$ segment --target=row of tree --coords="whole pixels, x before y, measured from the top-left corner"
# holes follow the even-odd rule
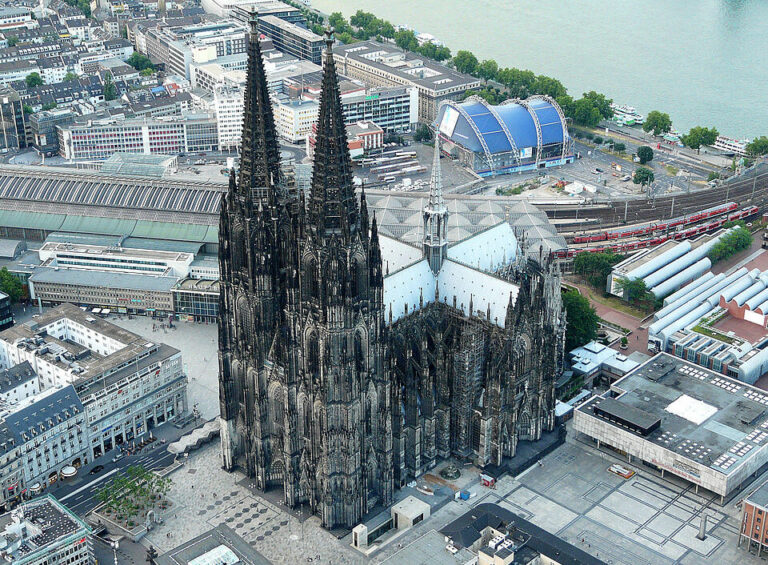
[[[147,470],[142,466],[130,466],[124,474],[119,474],[98,491],[97,499],[105,504],[106,508],[115,513],[118,519],[128,521],[151,510],[167,493],[172,483],[170,479],[161,477],[155,473]]]
[[[720,239],[709,251],[708,256],[713,263],[726,259],[741,251],[747,249],[751,246],[753,239],[749,230],[740,226]]]
[[[480,96],[491,104],[497,105],[511,98],[524,99],[532,95],[547,95],[556,100],[566,116],[571,118],[577,125],[593,128],[598,126],[600,122],[613,116],[612,101],[603,94],[592,91],[584,93],[581,98],[574,99],[559,80],[545,75],[536,75],[533,71],[514,68],[501,68],[494,59],[479,60],[470,50],[459,50],[451,59],[451,50],[428,41],[420,45],[413,30],[396,30],[391,23],[359,9],[348,22],[340,12],[335,12],[329,16],[329,23],[334,29],[339,40],[346,44],[373,38],[380,40],[384,38],[391,39],[402,49],[420,54],[437,61],[449,61],[460,72],[485,80],[485,88],[466,92],[464,98],[474,95]],[[712,145],[719,134],[716,128],[697,126],[681,137],[682,144],[698,151],[701,146]],[[672,131],[672,121],[669,114],[654,110],[649,113],[643,124],[643,130],[660,136]],[[768,136],[754,140],[746,149],[749,155],[768,155]],[[309,22],[316,33],[322,32],[321,22]],[[491,80],[498,85],[490,85]]]
[[[623,255],[618,254],[611,252],[601,252],[599,253],[582,253],[575,256],[573,261],[574,271],[581,276],[592,286],[597,289],[604,290],[606,286],[607,279],[611,272],[614,265],[624,259]]]

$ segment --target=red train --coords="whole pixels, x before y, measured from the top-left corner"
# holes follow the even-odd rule
[[[658,245],[671,239],[678,240],[690,238],[718,229],[727,222],[746,218],[757,214],[760,209],[756,206],[751,206],[706,223],[658,236],[625,243],[595,247],[563,249],[552,252],[553,257],[560,258],[571,258],[578,254],[586,252],[590,253],[605,252],[624,253]],[[709,211],[698,213],[703,214]],[[711,215],[702,217],[711,217]]]
[[[679,217],[666,221],[662,221],[641,225],[630,226],[623,228],[591,234],[580,235],[573,237],[573,243],[588,243],[641,236],[659,231],[667,231],[673,228],[686,225],[724,214],[737,209],[738,205],[734,202],[730,202],[722,205],[717,206],[698,212]]]

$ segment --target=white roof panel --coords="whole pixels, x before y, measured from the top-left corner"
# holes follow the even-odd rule
[[[383,300],[385,311],[385,319],[389,321],[389,313],[391,309],[393,323],[406,315],[405,305],[409,313],[419,309],[420,297],[423,296],[423,304],[435,301],[435,278],[426,259],[425,259],[406,268],[402,268],[396,272],[385,277],[383,283]]]
[[[465,314],[469,314],[469,303],[471,297],[475,314],[485,315],[490,304],[490,318],[500,326],[504,328],[510,296],[515,300],[520,289],[517,285],[489,274],[484,273],[456,262],[449,259],[444,262],[438,277],[440,299],[452,305],[455,295],[457,308],[461,308]]]
[[[423,255],[422,250],[418,248],[393,238],[381,235],[379,237],[382,259],[382,267],[385,273],[393,274],[398,271],[422,259]]]
[[[711,405],[684,394],[683,394],[665,408],[666,411],[685,419],[699,426],[718,411],[717,407]]]
[[[449,258],[461,263],[493,272],[502,266],[511,262],[515,259],[518,247],[517,239],[511,226],[506,222],[502,222],[448,248],[447,254]]]

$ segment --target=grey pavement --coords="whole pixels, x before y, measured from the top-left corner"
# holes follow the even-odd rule
[[[175,329],[160,329],[153,332],[153,325],[159,325],[159,321],[138,315],[129,320],[126,316],[118,317],[110,316],[109,321],[145,337],[168,344],[180,350],[185,369],[188,376],[188,395],[190,411],[196,404],[203,419],[208,420],[219,415],[218,379],[217,328],[216,324],[182,321],[174,322]]]

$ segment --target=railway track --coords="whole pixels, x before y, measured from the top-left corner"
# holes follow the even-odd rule
[[[547,214],[548,218],[558,220],[557,227],[560,232],[569,232],[586,229],[608,228],[648,221],[664,219],[695,212],[714,205],[734,201],[740,206],[757,205],[762,211],[768,203],[768,165],[763,164],[730,182],[726,182],[716,188],[681,194],[657,196],[653,199],[643,198],[623,201],[598,202],[593,205],[559,207],[551,205],[540,206]],[[585,219],[593,220],[587,227],[583,224]],[[567,223],[568,219],[574,219],[573,224]]]

